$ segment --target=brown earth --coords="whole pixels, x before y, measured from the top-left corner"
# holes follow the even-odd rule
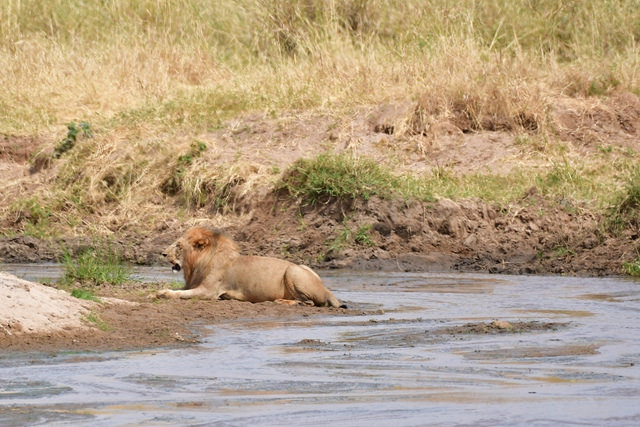
[[[573,208],[568,201],[566,209],[546,203],[532,187],[516,210],[506,211],[498,206],[472,200],[454,201],[445,198],[431,203],[409,202],[380,199],[318,202],[313,206],[292,205],[287,197],[269,193],[245,223],[226,227],[225,231],[236,240],[244,253],[279,257],[321,268],[344,268],[407,271],[471,271],[513,274],[564,274],[597,276],[622,274],[621,264],[635,259],[640,248],[638,230],[628,229],[615,236],[602,231],[604,219],[595,214]],[[59,260],[65,248],[74,252],[91,247],[93,239],[80,237],[62,238],[56,241],[43,240],[30,236],[0,238],[0,258],[5,262],[38,262]],[[187,229],[189,224],[176,224],[175,228],[166,229],[148,237],[131,235],[111,243],[128,260],[142,264],[156,264],[161,262],[159,252]],[[355,232],[364,226],[369,240],[353,244]],[[348,241],[343,245],[338,237],[342,233]]]

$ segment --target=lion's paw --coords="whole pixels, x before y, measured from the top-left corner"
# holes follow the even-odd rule
[[[157,291],[155,295],[156,298],[168,298],[166,299],[172,298],[172,291],[168,289],[163,289],[158,291]]]

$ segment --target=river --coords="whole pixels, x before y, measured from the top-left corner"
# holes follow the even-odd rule
[[[203,425],[236,426],[306,425],[375,426],[460,425],[640,425],[640,281],[621,278],[579,278],[548,276],[506,276],[471,274],[439,274],[326,271],[320,274],[339,299],[373,314],[354,316],[303,317],[297,320],[244,320],[212,325],[200,344],[174,349],[96,353],[9,353],[0,355],[0,425]],[[163,280],[160,270],[142,268],[133,273],[144,280]],[[52,267],[21,273],[22,277],[33,279],[49,278]],[[489,328],[507,324],[524,328]]]

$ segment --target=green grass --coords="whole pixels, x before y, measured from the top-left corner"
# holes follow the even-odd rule
[[[615,188],[619,180],[617,169],[631,169],[623,191],[616,201],[611,215],[617,222],[632,223],[640,205],[640,173],[633,168],[633,160],[624,160],[611,164],[607,163],[590,165],[564,159],[552,162],[550,167],[541,169],[517,170],[505,175],[486,173],[456,174],[446,168],[437,168],[430,172],[397,174],[384,164],[367,157],[356,157],[350,154],[323,153],[315,157],[301,159],[288,169],[276,186],[276,190],[283,190],[306,203],[314,204],[317,200],[344,199],[370,199],[373,195],[385,199],[392,198],[430,202],[442,197],[453,199],[477,198],[484,201],[506,205],[522,198],[528,189],[535,187],[546,200],[568,206],[567,203],[587,204],[597,211],[604,208],[614,195],[610,188]]]
[[[63,257],[62,261],[64,270],[64,274],[60,281],[64,285],[69,285],[76,282],[83,284],[98,285],[106,283],[117,285],[124,284],[130,280],[129,272],[129,268],[123,264],[120,257],[112,251],[87,250],[80,253],[74,258],[67,252]]]
[[[86,320],[91,323],[95,325],[102,331],[109,331],[110,329],[109,325],[104,321],[102,320],[98,314],[92,311],[86,315]]]
[[[78,289],[74,289],[71,293],[72,296],[79,299],[88,300],[98,302],[100,302],[100,299],[96,296],[92,290],[83,288],[76,288]]]
[[[402,193],[402,189],[414,188],[414,192],[427,189],[417,189],[409,182],[395,175],[387,168],[369,158],[359,158],[349,154],[340,154],[324,153],[310,159],[300,159],[288,170],[277,185],[275,189],[284,190],[294,197],[298,197],[311,205],[320,199],[360,199],[368,200],[373,196],[388,198]]]
[[[640,277],[640,257],[639,255],[636,259],[630,262],[625,262],[623,265],[623,269],[626,274],[635,277]]]
[[[640,167],[636,166],[630,170],[626,177],[623,190],[617,196],[613,204],[609,209],[607,218],[609,226],[613,231],[619,231],[628,227],[634,227],[640,230]]]
[[[371,231],[372,225],[364,225],[359,227],[354,236],[354,241],[359,244],[367,246],[374,246],[375,244],[372,239],[371,235]]]

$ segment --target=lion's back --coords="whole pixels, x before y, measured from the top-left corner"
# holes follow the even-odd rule
[[[239,256],[233,263],[229,269],[225,277],[225,282],[233,286],[269,289],[281,288],[286,269],[295,264],[285,260],[275,258],[259,256]]]

